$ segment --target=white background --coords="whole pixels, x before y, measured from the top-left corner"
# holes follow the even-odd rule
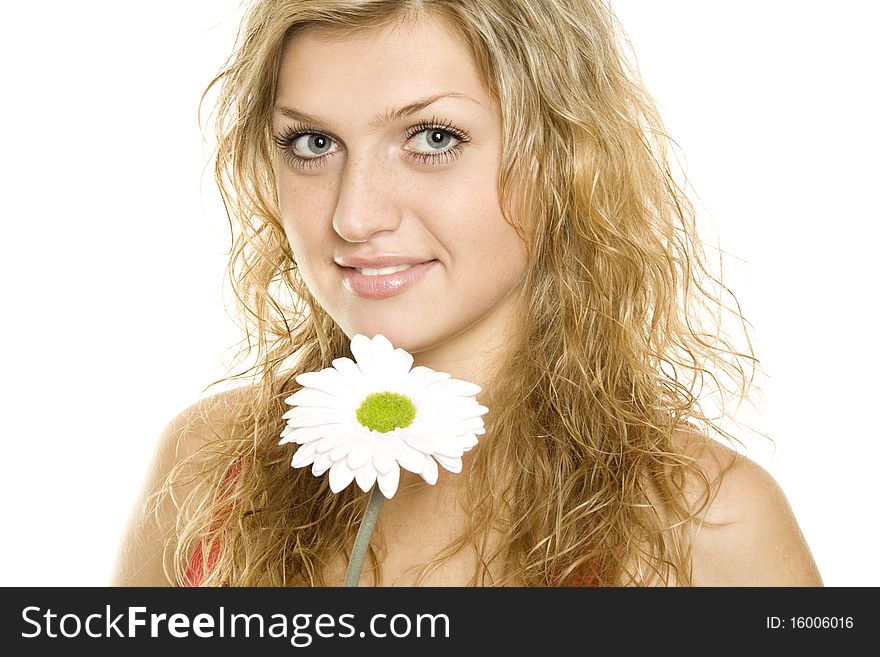
[[[3,461],[4,532],[0,547],[0,585],[104,585],[109,579],[117,543],[159,433],[166,422],[224,373],[223,358],[237,335],[223,308],[221,289],[228,246],[226,223],[212,181],[195,113],[200,93],[228,55],[240,13],[235,0],[128,3],[96,1],[17,4],[5,10],[0,35],[2,157],[0,163],[2,237]],[[763,407],[741,417],[776,439],[775,453],[756,441],[752,455],[774,475],[786,492],[828,585],[880,585],[873,563],[878,539],[874,466],[878,459],[876,317],[878,134],[876,10],[873,3],[851,0],[836,3],[741,0],[733,2],[618,0],[614,5],[634,44],[642,70],[684,155],[704,220],[715,226],[726,254],[725,275],[752,325],[756,351],[767,374]]]

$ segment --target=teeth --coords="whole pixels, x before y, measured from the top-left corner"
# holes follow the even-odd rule
[[[380,269],[360,268],[356,268],[358,272],[364,275],[372,276],[385,275],[399,272],[405,270],[414,266],[415,265],[399,265]]]

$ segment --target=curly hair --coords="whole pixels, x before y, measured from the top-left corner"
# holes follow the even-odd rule
[[[241,370],[224,381],[250,380],[233,395],[214,395],[199,407],[214,439],[191,458],[200,465],[189,495],[178,502],[177,535],[169,538],[173,581],[181,584],[193,553],[202,559],[205,585],[257,586],[326,585],[324,570],[330,559],[351,544],[368,497],[351,487],[333,495],[323,479],[289,466],[290,449],[277,446],[287,396],[296,390],[295,374],[329,367],[333,358],[350,355],[347,336],[311,295],[299,274],[281,222],[276,189],[271,124],[280,57],[286,41],[305,25],[345,34],[427,16],[442,18],[463,38],[501,110],[504,144],[498,183],[505,218],[528,243],[528,265],[517,323],[498,369],[499,386],[486,417],[487,437],[473,452],[463,472],[470,511],[466,530],[420,570],[419,581],[446,559],[472,545],[481,559],[471,585],[559,586],[586,582],[599,585],[692,584],[689,541],[683,528],[710,503],[711,478],[675,439],[687,427],[735,440],[706,411],[701,401],[707,390],[726,400],[748,398],[757,365],[739,308],[723,304],[722,282],[709,271],[691,203],[669,165],[671,144],[610,7],[598,0],[260,0],[251,4],[233,54],[201,98],[216,87],[216,177],[234,236],[228,272],[242,321]],[[721,310],[732,312],[746,335],[746,351],[735,350],[721,328]],[[180,466],[172,472],[161,494],[170,495],[183,478]],[[705,492],[691,505],[684,492],[693,481]],[[375,545],[370,552],[375,583],[383,582]],[[517,222],[528,216],[530,229]]]

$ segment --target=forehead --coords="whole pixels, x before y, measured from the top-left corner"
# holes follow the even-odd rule
[[[339,35],[315,25],[295,33],[285,46],[280,65],[277,95],[278,104],[295,106],[303,111],[327,115],[328,109],[338,114],[355,113],[359,115],[380,113],[392,107],[399,107],[415,99],[443,93],[467,95],[488,108],[493,103],[468,47],[444,20],[434,17],[423,17],[414,21],[366,29],[353,35]]]

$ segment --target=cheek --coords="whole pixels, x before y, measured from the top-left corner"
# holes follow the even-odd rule
[[[278,195],[282,224],[294,254],[298,261],[315,252],[311,247],[324,238],[324,215],[327,211],[329,201],[333,190],[328,190],[327,185],[317,184],[317,181],[282,174],[278,188]]]
[[[502,213],[495,175],[488,175],[485,171],[495,174],[495,169],[485,167],[482,172],[477,172],[453,188],[457,190],[455,195],[447,198],[441,230],[445,241],[455,260],[468,263],[470,267],[480,266],[493,273],[493,278],[514,276],[525,265],[526,257],[525,245],[516,232],[505,220]]]
[[[497,207],[490,207],[479,213],[476,208],[464,219],[456,223],[456,235],[448,234],[451,266],[450,271],[454,287],[465,294],[474,306],[484,309],[493,305],[508,294],[521,280],[527,266],[527,257],[525,245],[513,228],[506,223]]]

